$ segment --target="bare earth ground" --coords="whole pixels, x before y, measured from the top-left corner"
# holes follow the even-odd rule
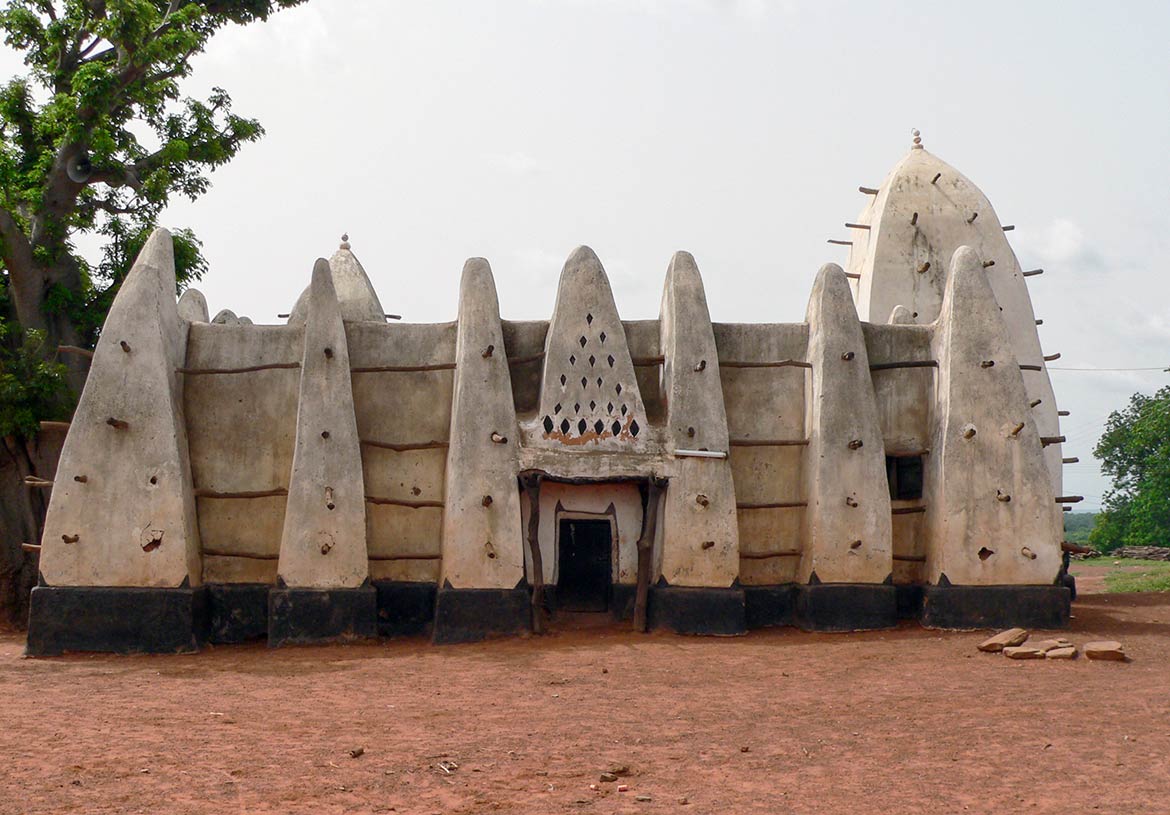
[[[335,812],[464,813],[737,813],[1170,812],[1170,594],[1097,595],[1076,602],[1070,636],[1079,646],[1089,639],[1120,639],[1133,662],[1014,662],[974,650],[982,633],[937,633],[910,624],[888,632],[823,636],[779,628],[735,639],[688,638],[593,626],[539,638],[439,647],[416,640],[343,647],[220,647],[192,656],[22,659],[19,635],[0,635],[0,812],[330,813]],[[629,765],[628,793],[597,777],[613,763]]]

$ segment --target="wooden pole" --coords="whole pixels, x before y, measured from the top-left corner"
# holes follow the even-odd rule
[[[653,562],[653,546],[656,531],[659,499],[668,479],[652,476],[647,479],[643,492],[643,519],[641,533],[637,541],[638,558],[637,579],[634,614],[634,630],[641,632],[647,631],[647,616],[648,594]]]
[[[537,634],[544,633],[544,589],[543,566],[538,536],[539,524],[539,505],[541,478],[540,473],[523,473],[520,478],[521,484],[529,500],[530,510],[527,532],[527,539],[532,562],[532,587],[531,604],[533,632]]]

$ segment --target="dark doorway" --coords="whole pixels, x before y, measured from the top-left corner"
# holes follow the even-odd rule
[[[556,594],[558,608],[568,611],[589,612],[603,612],[608,610],[612,579],[612,528],[609,520],[562,519],[559,523],[558,552],[559,573]]]

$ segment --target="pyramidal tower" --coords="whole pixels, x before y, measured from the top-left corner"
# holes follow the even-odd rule
[[[1027,281],[1043,270],[1023,271],[1006,235],[1015,227],[1003,225],[983,192],[961,173],[924,148],[917,129],[910,151],[891,171],[878,189],[859,187],[869,200],[855,221],[845,224],[851,233],[848,241],[832,241],[850,244],[847,269],[861,321],[887,324],[898,309],[898,322],[927,325],[939,319],[953,254],[961,246],[971,247],[981,258],[1021,369],[1032,414],[1041,436],[1051,440],[1059,437],[1059,414],[1046,365],[1060,354],[1044,355],[1037,328],[1043,322],[1035,317]],[[1054,493],[1062,493],[1062,450],[1058,441],[1043,448]]]

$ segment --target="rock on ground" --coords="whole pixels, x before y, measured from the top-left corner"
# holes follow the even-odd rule
[[[1045,656],[1045,652],[1039,649],[1027,646],[1011,646],[1003,648],[1003,654],[1010,659],[1024,660],[1025,659],[1043,659]]]
[[[1121,643],[1116,641],[1097,641],[1088,643],[1084,647],[1084,652],[1087,658],[1094,660],[1119,661],[1126,661],[1127,657]]]
[[[979,650],[986,652],[999,652],[1008,647],[1019,646],[1027,640],[1029,635],[1027,630],[1020,628],[1012,628],[1001,632],[986,640],[978,646]]]

